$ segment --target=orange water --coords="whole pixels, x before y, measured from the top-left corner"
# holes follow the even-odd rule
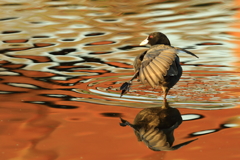
[[[2,0],[0,4],[0,27],[1,37],[0,62],[1,66],[0,71],[0,160],[94,160],[98,159],[113,160],[203,160],[240,160],[239,146],[240,106],[239,88],[240,71],[239,67],[240,61],[240,23],[239,1],[199,1],[195,0],[181,1],[159,1],[153,0],[139,1],[135,0],[125,1],[79,1],[75,0],[57,1],[50,1],[40,0],[32,2],[24,0],[12,1]],[[135,81],[130,92],[119,99],[119,88],[123,82],[128,81],[133,74],[132,64],[134,57],[147,49],[137,45],[152,31],[160,31],[167,34],[173,45],[187,49],[201,58],[197,59],[188,55],[180,55],[184,72],[180,81],[170,91],[168,99],[172,107],[177,107],[183,116],[193,114],[202,117],[194,120],[184,121],[175,132],[175,144],[195,138],[199,139],[175,151],[167,152],[153,152],[142,143],[138,142],[131,128],[123,128],[119,126],[120,116],[132,122],[137,113],[143,108],[162,106],[161,89],[152,89]]]

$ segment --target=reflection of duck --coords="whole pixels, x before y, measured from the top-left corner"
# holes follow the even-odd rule
[[[172,145],[174,141],[174,137],[173,133],[176,128],[182,123],[182,120],[180,112],[175,108],[170,107],[166,100],[163,106],[162,107],[152,108],[148,108],[144,109],[138,113],[134,120],[134,123],[132,124],[125,120],[121,118],[122,123],[120,123],[121,126],[125,126],[128,125],[132,127],[139,141],[143,141],[149,148],[155,151],[166,151],[175,150],[194,141],[195,140],[192,140],[173,146]]]
[[[135,70],[135,73],[133,77],[129,82],[125,82],[120,88],[122,91],[121,96],[130,89],[130,87],[132,80],[138,77],[142,83],[150,84],[151,87],[154,88],[157,86],[161,86],[164,96],[165,100],[168,92],[179,80],[182,74],[182,70],[179,59],[180,58],[176,55],[180,52],[184,52],[197,57],[196,55],[186,50],[179,48],[170,46],[170,42],[166,35],[162,33],[158,32],[154,32],[149,35],[140,45],[144,45],[148,44],[152,46],[149,49],[136,57],[133,65]]]

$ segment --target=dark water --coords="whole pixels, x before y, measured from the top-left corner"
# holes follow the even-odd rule
[[[0,31],[1,35],[0,62],[0,97],[1,101],[0,110],[0,160],[76,160],[80,159],[93,160],[97,159],[134,160],[160,160],[193,160],[204,159],[235,160],[240,158],[239,150],[240,100],[240,66],[240,22],[239,2],[227,0],[208,0],[202,1],[192,0],[168,1],[144,0],[116,1],[94,0],[90,1],[64,0],[13,1],[2,0],[0,4]],[[175,144],[195,138],[198,140],[178,150],[169,152],[155,152],[148,149],[144,144],[137,142],[136,138],[130,128],[123,128],[119,126],[120,116],[132,121],[138,112],[144,108],[162,106],[161,90],[151,88],[135,81],[130,92],[121,99],[119,88],[123,82],[128,81],[133,74],[132,63],[136,55],[146,50],[146,47],[138,47],[139,44],[150,32],[160,31],[166,34],[174,46],[187,49],[201,58],[197,59],[186,54],[179,55],[184,72],[182,78],[170,91],[168,98],[171,106],[179,109],[184,121],[175,131]]]

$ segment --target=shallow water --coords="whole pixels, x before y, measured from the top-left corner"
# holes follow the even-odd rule
[[[0,94],[1,103],[0,108],[0,160],[75,160],[82,159],[93,160],[97,159],[134,160],[160,160],[193,160],[203,159],[235,160],[240,158],[239,150],[240,102],[240,28],[240,23],[239,1],[221,0],[217,1],[211,0],[200,1],[196,0],[163,1],[149,0],[140,1],[134,0],[127,1],[85,0],[54,0],[50,1],[42,0],[31,2],[24,0],[15,1],[4,0],[0,1],[0,31],[1,35],[0,74],[1,85]],[[199,60],[186,54],[179,54],[184,72],[182,78],[170,91],[168,98],[171,106],[179,109],[184,121],[175,131],[175,144],[196,138],[197,140],[179,150],[167,152],[153,152],[142,143],[138,142],[131,128],[123,128],[119,126],[119,117],[123,117],[132,122],[138,112],[144,108],[162,106],[161,90],[151,88],[135,81],[129,93],[121,98],[119,88],[123,82],[128,81],[133,74],[132,62],[136,56],[147,48],[137,46],[149,33],[156,31],[160,31],[166,34],[174,46],[185,48],[199,56]]]

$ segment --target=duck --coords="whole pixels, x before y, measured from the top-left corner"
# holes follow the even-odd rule
[[[171,151],[176,150],[196,140],[198,139],[196,139],[190,140],[173,146],[174,140],[175,140],[174,135],[174,130],[179,127],[182,123],[182,118],[180,113],[178,109],[176,108],[172,108],[167,101],[164,101],[163,105],[160,107],[146,108],[140,111],[136,116],[134,120],[133,124],[126,120],[120,117],[121,123],[120,121],[120,126],[124,126],[122,127],[128,126],[132,127],[136,136],[138,140],[144,142],[146,146],[150,149],[154,151]]]
[[[165,100],[170,89],[178,82],[182,75],[182,68],[180,64],[180,60],[177,53],[185,53],[189,54],[198,58],[195,54],[191,52],[184,49],[172,46],[167,36],[160,32],[153,32],[148,35],[147,38],[140,43],[140,46],[150,45],[150,48],[137,56],[136,57],[133,63],[134,70],[134,74],[131,80],[122,84],[120,88],[121,92],[120,98],[121,97],[130,90],[131,85],[133,80],[137,78],[144,84],[150,85],[153,89],[159,86],[162,88],[164,101]]]

